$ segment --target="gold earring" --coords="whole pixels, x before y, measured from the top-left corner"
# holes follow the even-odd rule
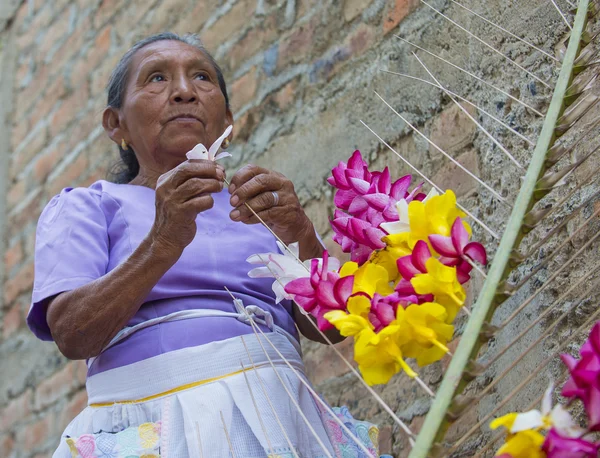
[[[127,144],[124,138],[123,138],[121,143],[121,147],[123,150],[127,150],[129,149]]]
[[[227,138],[226,138],[223,143],[223,145],[226,149],[230,144],[230,140]]]

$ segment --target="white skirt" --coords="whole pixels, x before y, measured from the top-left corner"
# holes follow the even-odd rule
[[[209,458],[280,458],[363,457],[367,456],[314,397],[297,375],[306,380],[300,354],[288,339],[275,331],[262,336],[248,335],[175,351],[91,376],[86,383],[89,404],[66,428],[54,458],[126,458],[141,457],[186,458],[190,457]],[[337,409],[336,414],[370,451],[372,456],[377,456],[377,428],[371,424],[353,420],[347,411]],[[294,369],[296,374],[266,341],[266,335]]]

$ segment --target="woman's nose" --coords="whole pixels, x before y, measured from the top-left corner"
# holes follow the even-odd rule
[[[171,98],[172,102],[177,103],[190,103],[196,101],[197,97],[194,86],[190,80],[184,76],[183,76],[174,80],[174,86],[172,91]]]

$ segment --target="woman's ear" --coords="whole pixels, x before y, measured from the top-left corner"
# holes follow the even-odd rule
[[[111,107],[107,107],[103,113],[102,125],[108,135],[117,145],[121,145],[124,139],[125,143],[129,143],[128,138],[126,138],[126,129],[123,128],[119,114],[118,110]]]

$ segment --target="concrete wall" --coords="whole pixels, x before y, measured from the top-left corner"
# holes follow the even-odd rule
[[[0,444],[3,457],[49,456],[63,428],[86,403],[84,364],[66,361],[51,344],[38,342],[23,325],[31,294],[35,225],[40,212],[48,200],[64,186],[85,186],[103,177],[116,159],[115,149],[100,127],[100,115],[105,103],[104,86],[115,63],[136,39],[163,30],[198,32],[225,70],[237,119],[230,171],[249,161],[281,171],[294,181],[299,196],[321,233],[329,238],[328,219],[332,212],[332,194],[325,181],[331,167],[359,148],[375,167],[390,166],[395,176],[411,172],[361,124],[363,120],[441,187],[455,189],[462,204],[500,232],[510,211],[408,128],[372,92],[376,90],[449,153],[510,200],[519,189],[519,173],[462,112],[436,89],[383,72],[389,70],[427,77],[410,53],[411,49],[393,36],[398,33],[473,71],[541,110],[546,107],[552,93],[414,0],[55,0],[12,1],[0,13],[0,38],[2,45],[2,109],[7,110],[8,134],[0,149],[4,178],[0,177],[0,188],[7,191],[0,204],[4,227],[2,244],[4,277],[0,317]],[[311,378],[332,404],[348,404],[357,416],[382,423],[382,451],[407,454],[407,442],[329,349],[306,343],[305,358]],[[529,0],[526,6],[511,0],[469,1],[469,5],[550,52],[567,29],[546,0]],[[450,89],[465,95],[530,138],[537,137],[541,119],[501,94],[426,56],[427,65]],[[444,0],[432,1],[544,79],[553,81],[559,72],[551,62],[524,45],[506,39]],[[401,374],[387,386],[378,389],[399,415],[417,431],[430,401]],[[525,165],[532,150],[528,145],[470,107],[471,112]],[[433,386],[440,382],[445,362],[420,371],[426,382]],[[491,237],[475,225],[475,235],[495,249]],[[482,282],[477,276],[472,283],[470,295],[475,296]],[[339,348],[351,358],[351,342],[344,342]],[[500,396],[511,388],[509,382],[496,393]],[[535,364],[535,356],[525,362],[524,370]],[[583,261],[579,268],[585,270],[594,260]]]

